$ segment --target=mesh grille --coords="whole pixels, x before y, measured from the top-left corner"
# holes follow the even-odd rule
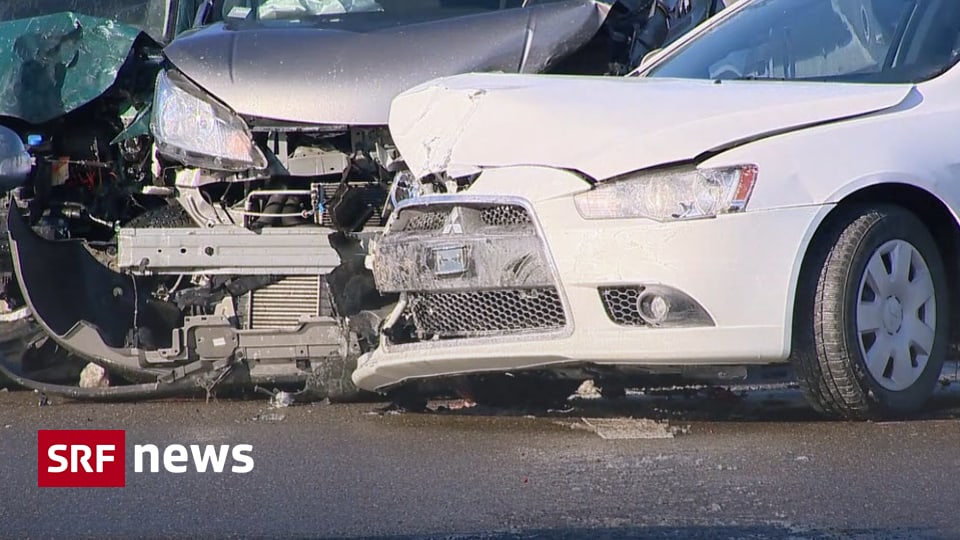
[[[403,231],[426,231],[439,230],[443,228],[447,216],[447,212],[430,211],[432,212],[417,212],[409,219],[403,227]]]
[[[565,327],[566,320],[561,300],[556,289],[552,287],[544,288],[410,294],[407,312],[419,333],[442,337],[474,337],[488,334],[515,331],[547,331]]]
[[[525,225],[530,223],[530,218],[524,207],[509,205],[501,205],[483,209],[480,214],[481,220],[485,225],[494,226],[506,226]]]
[[[600,295],[607,313],[611,320],[617,324],[627,326],[643,326],[646,324],[641,317],[637,305],[637,301],[643,289],[642,287],[614,287],[610,288],[600,288]]]
[[[509,205],[499,205],[485,208],[479,210],[480,223],[486,226],[501,227],[517,227],[531,224],[531,219],[524,207]],[[409,209],[404,211],[405,221],[399,230],[413,232],[425,232],[443,229],[452,209],[448,207],[441,210]]]

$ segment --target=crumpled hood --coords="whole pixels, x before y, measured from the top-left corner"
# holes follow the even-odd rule
[[[393,101],[389,125],[393,139],[412,172],[418,176],[454,168],[536,165],[575,170],[600,180],[656,165],[692,160],[703,153],[749,139],[834,120],[870,113],[898,105],[910,93],[912,85],[870,85],[745,81],[716,83],[708,80],[497,75],[476,74],[433,81],[402,94]]]
[[[283,25],[279,26],[241,25],[234,28],[220,24],[178,37],[164,52],[173,65],[198,85],[242,115],[290,122],[316,124],[386,125],[391,100],[401,92],[434,78],[462,73],[490,71],[537,73],[587,43],[601,27],[610,9],[602,0],[560,0],[524,8],[460,16],[428,21],[375,20],[380,15],[344,15],[340,26]]]

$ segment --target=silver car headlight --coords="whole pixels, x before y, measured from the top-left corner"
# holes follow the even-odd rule
[[[688,167],[672,167],[629,174],[597,184],[593,189],[575,196],[575,204],[580,215],[586,219],[604,219],[647,218],[659,221],[686,220],[715,217],[720,214],[739,212],[745,209],[757,178],[758,170],[755,165],[743,165],[734,167],[699,169]]]
[[[260,149],[255,146],[248,127],[242,119],[227,107],[217,102],[176,71],[163,71],[158,77],[155,92],[151,127],[159,152],[166,156],[192,166],[219,170],[236,171],[266,168],[267,161]]]

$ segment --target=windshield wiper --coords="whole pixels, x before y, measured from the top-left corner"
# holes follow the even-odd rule
[[[752,75],[745,75],[747,76],[742,76],[730,78],[716,79],[716,82],[731,81],[791,81],[796,79],[781,77],[772,77]]]

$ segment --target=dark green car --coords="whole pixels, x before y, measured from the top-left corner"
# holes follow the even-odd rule
[[[129,220],[152,203],[142,188],[154,184],[152,141],[147,130],[156,76],[163,62],[162,47],[176,35],[192,25],[197,6],[196,0],[22,0],[0,3],[0,189],[6,191],[25,183],[32,197],[34,229],[47,239],[85,238],[93,250],[114,236],[113,224]],[[63,362],[65,354],[33,322],[13,273],[5,229],[7,209],[4,204],[0,224],[4,238],[0,245],[0,346],[7,364],[43,379],[76,379],[76,363]],[[19,366],[25,348],[27,355]]]

